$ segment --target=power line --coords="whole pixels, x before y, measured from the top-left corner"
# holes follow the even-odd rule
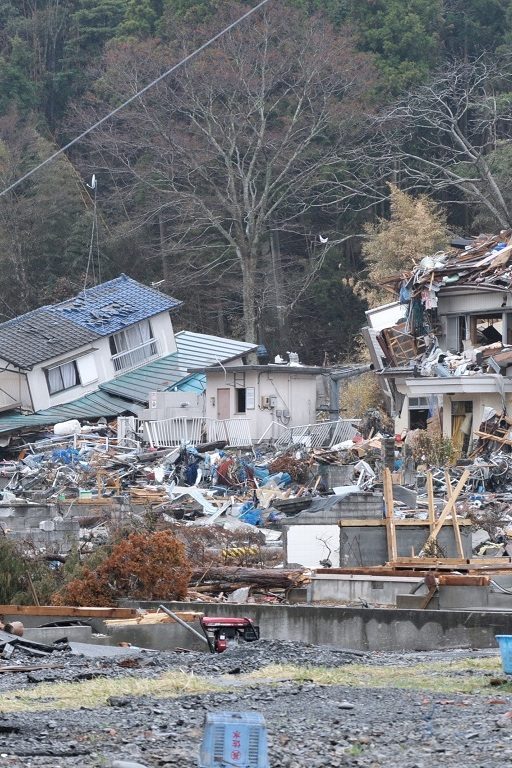
[[[267,4],[271,0],[262,0],[258,4],[222,30],[180,61],[136,93],[120,105],[91,126],[75,138],[25,174],[16,181],[0,192],[0,198],[8,193],[43,167],[48,164],[120,111],[179,68],[194,58],[224,35],[233,29],[260,9]]]

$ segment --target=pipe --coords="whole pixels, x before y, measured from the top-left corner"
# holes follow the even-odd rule
[[[207,638],[181,619],[178,615],[161,604],[158,609],[163,611],[172,618],[178,623],[186,629],[193,634],[203,642],[210,648],[210,644]]]

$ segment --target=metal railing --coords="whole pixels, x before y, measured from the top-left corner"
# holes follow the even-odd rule
[[[316,448],[325,447],[329,448],[337,444],[353,438],[357,433],[357,428],[352,425],[359,420],[341,419],[337,421],[320,422],[313,424],[303,425],[286,428],[284,432],[279,436],[275,442],[275,447],[279,449],[285,449],[295,446],[301,446],[305,448]]]
[[[136,368],[159,355],[159,347],[156,339],[150,339],[149,341],[130,350],[113,355],[112,358],[115,373],[123,373]]]
[[[222,441],[226,441],[227,445],[233,447],[244,447],[253,445],[250,430],[250,423],[248,419],[237,419],[221,420],[199,417],[193,418],[179,417],[170,419],[150,421],[143,421],[142,426],[143,438],[154,448],[174,447],[186,443],[196,444]]]

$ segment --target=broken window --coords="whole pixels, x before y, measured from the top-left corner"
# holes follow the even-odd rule
[[[80,384],[80,380],[76,361],[72,361],[50,368],[45,371],[50,395],[72,388]]]
[[[409,397],[409,427],[411,430],[418,429],[427,429],[427,422],[429,415],[429,402],[427,397]]]
[[[246,413],[246,388],[238,388],[235,390],[236,394],[236,409],[237,413]]]

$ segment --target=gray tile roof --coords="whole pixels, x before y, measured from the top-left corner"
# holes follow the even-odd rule
[[[35,365],[55,357],[75,350],[98,339],[100,334],[77,325],[64,317],[56,316],[49,307],[43,307],[0,324],[0,358],[20,368],[29,369]]]

